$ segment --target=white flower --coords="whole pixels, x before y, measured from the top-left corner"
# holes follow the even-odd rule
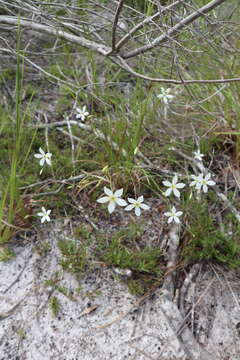
[[[85,120],[85,116],[86,118],[89,114],[86,110],[86,106],[84,105],[82,109],[81,109],[77,107],[76,110],[78,113],[76,116],[77,119],[81,118],[82,122],[83,121]]]
[[[195,188],[199,190],[199,185],[201,189],[201,184],[200,186],[201,182],[202,184],[203,174],[201,174],[197,176],[195,175],[191,175],[191,177],[193,180],[190,184],[190,186],[195,186]]]
[[[196,152],[193,152],[194,156],[194,160],[195,159],[201,162],[203,157],[204,157],[204,154],[200,153],[200,152],[199,148]]]
[[[168,89],[161,88],[161,93],[157,95],[157,98],[161,99],[164,104],[167,105],[171,102],[174,97],[174,96],[170,94],[171,88],[166,88]]]
[[[42,207],[42,212],[37,213],[37,215],[41,217],[41,223],[44,223],[45,221],[49,222],[50,220],[50,216],[49,216],[51,212],[51,210],[46,210],[45,207]]]
[[[40,166],[43,166],[45,162],[50,166],[51,166],[51,161],[52,153],[47,152],[46,154],[42,149],[43,148],[39,148],[39,152],[41,152],[36,154],[33,156],[39,159],[40,159]]]
[[[103,203],[109,202],[108,206],[108,210],[110,214],[115,210],[117,204],[120,206],[125,206],[127,205],[126,201],[121,198],[123,191],[123,189],[116,190],[114,193],[109,189],[106,187],[104,187],[104,192],[107,196],[100,198],[96,202]]]
[[[179,193],[178,189],[181,189],[186,186],[185,185],[184,183],[177,183],[178,178],[177,175],[175,175],[172,180],[172,183],[171,183],[168,181],[163,181],[163,184],[168,188],[165,193],[165,196],[171,196],[169,195],[173,192],[174,195],[179,198],[180,196],[180,191]]]
[[[214,186],[216,183],[212,180],[211,179],[211,175],[209,172],[205,177],[204,179],[203,174],[199,174],[197,182],[196,187],[197,190],[201,190],[202,187],[204,193],[207,193],[208,189],[208,186]]]
[[[141,196],[136,200],[132,198],[128,198],[128,202],[131,203],[123,210],[130,211],[135,208],[135,214],[136,216],[140,216],[141,214],[141,209],[148,210],[150,207],[147,205],[143,203],[145,197]]]
[[[169,217],[168,222],[168,223],[172,223],[170,222],[174,221],[179,224],[180,222],[179,217],[184,213],[181,211],[176,211],[176,208],[173,206],[170,212],[167,212],[163,214],[168,217]]]

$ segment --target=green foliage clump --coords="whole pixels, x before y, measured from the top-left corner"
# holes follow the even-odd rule
[[[236,230],[231,236],[226,234],[219,229],[208,209],[208,205],[206,201],[200,203],[194,200],[189,203],[189,214],[190,220],[186,235],[187,240],[182,249],[182,256],[187,262],[210,261],[225,264],[231,268],[237,268],[240,264],[240,245],[237,239],[239,236],[239,229],[236,228]]]
[[[82,244],[78,242],[70,240],[59,240],[57,244],[63,256],[64,257],[60,260],[60,264],[64,270],[75,274],[79,274],[83,272],[86,267],[88,262],[87,255],[87,248],[85,244]]]
[[[122,241],[122,237],[117,234],[112,240],[103,257],[104,261],[109,264],[116,266],[120,268],[128,268],[140,272],[155,273],[159,273],[158,265],[161,251],[157,249],[152,249],[148,247],[144,247],[143,249],[139,250],[136,249],[135,246],[124,245]]]
[[[115,266],[122,269],[130,269],[136,272],[141,273],[139,272],[145,273],[158,274],[160,273],[159,262],[160,264],[161,251],[158,249],[154,249],[147,246],[141,247],[138,243],[140,242],[143,231],[141,225],[134,223],[129,226],[128,229],[119,231],[112,235],[110,240],[106,239],[103,235],[101,254],[103,261],[109,265]]]
[[[50,298],[49,305],[49,306],[53,316],[56,317],[57,317],[58,314],[60,310],[60,304],[57,298],[58,297],[53,296]]]
[[[140,280],[129,279],[127,283],[128,287],[130,293],[134,295],[142,295],[145,291],[144,287]]]
[[[9,261],[11,259],[15,256],[15,254],[10,248],[6,247],[0,250],[0,261],[3,262]]]

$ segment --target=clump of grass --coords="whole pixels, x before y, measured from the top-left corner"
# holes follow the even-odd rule
[[[209,204],[205,201],[200,202],[193,200],[191,200],[188,205],[189,224],[186,230],[185,241],[182,248],[182,258],[189,263],[202,261],[223,263],[231,268],[237,268],[240,264],[240,245],[238,239],[240,232],[239,227],[236,223],[236,228],[231,235],[227,235],[227,226],[226,229],[226,233],[219,229],[219,224],[217,224],[209,210]]]
[[[127,236],[127,230],[124,235],[122,231],[113,236],[111,241],[103,256],[103,259],[107,264],[115,266],[123,269],[127,268],[133,270],[137,272],[141,272],[159,274],[160,272],[159,263],[160,259],[161,251],[157,249],[152,249],[147,246],[140,250],[137,249],[134,245],[129,243],[130,242],[124,244],[124,236],[128,237]]]
[[[60,309],[60,304],[56,296],[52,296],[49,301],[49,307],[53,316],[56,317],[58,316]]]
[[[125,230],[117,231],[116,233],[112,234],[110,239],[102,234],[98,235],[98,247],[96,250],[96,256],[109,266],[115,267],[119,269],[127,269],[132,271],[132,275],[130,279],[126,278],[125,280],[130,292],[137,295],[143,294],[146,291],[157,281],[158,281],[164,267],[163,258],[160,250],[151,248],[147,246],[140,246],[142,233],[142,228],[136,223]]]
[[[15,113],[16,111],[15,120],[14,145],[11,154],[11,166],[7,184],[1,200],[0,207],[0,243],[4,244],[8,242],[12,235],[15,210],[18,205],[19,200],[18,181],[18,164],[20,155],[21,147],[21,136],[23,123],[23,119],[21,111],[21,101],[22,79],[22,74],[20,50],[20,29],[18,29],[17,46],[17,58],[16,81],[16,102]]]
[[[15,254],[13,250],[7,247],[2,247],[0,250],[0,261],[3,262],[9,261],[11,259],[15,256]]]
[[[63,256],[63,257],[59,262],[63,269],[71,273],[73,273],[77,275],[81,274],[85,270],[88,263],[87,250],[86,244],[82,244],[76,241],[68,240],[59,240],[57,244]]]

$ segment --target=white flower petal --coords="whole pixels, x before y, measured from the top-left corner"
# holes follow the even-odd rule
[[[149,210],[150,208],[148,205],[144,204],[141,203],[139,206],[141,208],[145,210]]]
[[[168,217],[170,217],[172,214],[172,212],[165,212],[164,215]]]
[[[123,193],[123,188],[121,189],[119,189],[115,191],[114,196],[117,197],[121,197]]]
[[[129,203],[135,204],[136,200],[132,198],[127,198]]]
[[[42,155],[40,154],[34,154],[34,157],[37,158],[42,158]]]
[[[164,186],[168,187],[173,186],[171,185],[173,184],[168,181],[164,181],[162,182]]]
[[[178,187],[180,189],[185,187],[185,184],[183,183],[178,183],[175,185],[177,189]]]
[[[139,207],[135,207],[135,212],[136,216],[140,216],[141,215],[141,211]]]
[[[178,217],[177,216],[173,216],[175,217],[173,218],[176,223],[180,223],[180,221]]]
[[[210,179],[211,178],[211,174],[209,172],[205,177],[205,179],[206,181]]]
[[[179,198],[180,198],[180,193],[175,187],[173,190],[174,195]]]
[[[207,180],[207,185],[212,186],[214,186],[216,183],[214,181],[210,180],[208,182]]]
[[[41,147],[40,146],[39,151],[40,153],[45,156],[45,152],[43,151]]]
[[[201,189],[202,185],[202,183],[201,182],[197,182],[196,185],[196,189],[199,190]]]
[[[172,180],[172,184],[177,184],[178,176],[176,175],[175,174]]]
[[[171,216],[170,218],[169,216],[168,223],[171,223],[173,219],[173,216]]]
[[[208,188],[207,185],[203,184],[203,192],[206,193],[208,192]]]
[[[104,187],[104,193],[109,196],[113,196],[113,192],[111,190],[106,187]]]
[[[137,202],[142,203],[144,201],[144,197],[143,196],[139,196],[141,197],[138,197]]]
[[[127,203],[124,199],[118,198],[116,198],[116,203],[120,206],[126,206],[127,204]]]
[[[179,211],[175,213],[175,216],[178,217],[182,215],[184,213],[181,211]]]
[[[130,211],[136,206],[132,204],[129,205],[123,210]]]
[[[165,196],[169,196],[171,194],[172,190],[171,188],[168,188],[165,193]]]
[[[45,158],[42,158],[40,161],[40,166],[43,166],[45,161]]]
[[[45,159],[47,164],[51,166],[51,159],[49,158],[47,158]]]
[[[114,201],[110,201],[108,206],[108,210],[110,214],[114,211],[116,207],[116,203]]]
[[[105,203],[109,201],[109,197],[105,196],[96,200],[98,203]]]

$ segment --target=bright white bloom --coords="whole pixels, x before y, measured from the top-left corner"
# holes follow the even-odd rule
[[[193,180],[190,184],[190,186],[195,186],[195,188],[199,190],[201,187],[202,180],[203,178],[203,174],[201,174],[197,176],[195,175],[191,175],[191,177]]]
[[[89,114],[86,110],[86,106],[84,105],[82,109],[81,109],[77,107],[76,110],[78,113],[76,116],[77,119],[81,118],[81,121],[84,121],[85,120],[85,116],[86,118]]]
[[[136,200],[132,198],[128,198],[128,202],[131,203],[123,210],[130,211],[135,208],[135,214],[136,216],[140,216],[141,214],[141,209],[148,210],[150,207],[147,205],[143,203],[145,197],[141,196]]]
[[[97,202],[101,203],[105,203],[109,202],[108,206],[108,210],[110,214],[115,210],[117,204],[120,206],[125,206],[127,205],[126,201],[121,198],[123,191],[123,189],[116,190],[114,193],[109,189],[106,187],[104,187],[104,192],[107,196],[97,199]]]
[[[193,152],[194,156],[194,160],[195,159],[201,162],[203,157],[204,157],[204,154],[200,153],[200,152],[199,148],[196,152]]]
[[[173,193],[176,197],[180,198],[180,191],[179,193],[178,189],[181,189],[185,187],[185,184],[183,183],[177,183],[178,179],[177,175],[175,175],[172,180],[172,183],[168,181],[163,181],[163,185],[167,187],[169,187],[168,188],[165,193],[165,196],[170,196],[171,193],[173,192]]]
[[[51,166],[51,161],[52,153],[47,152],[46,154],[42,149],[43,148],[39,148],[39,152],[41,152],[36,154],[33,156],[39,159],[40,159],[40,166],[43,166],[45,162],[50,166]]]
[[[37,213],[37,215],[41,217],[41,223],[44,223],[45,221],[49,222],[50,220],[50,216],[49,216],[51,212],[51,210],[46,210],[45,207],[42,207],[42,212]]]
[[[212,180],[211,179],[211,175],[209,172],[205,177],[204,179],[203,174],[200,174],[198,177],[198,181],[196,185],[196,189],[200,191],[202,187],[203,192],[206,193],[207,193],[208,189],[208,186],[214,186],[216,183]]]
[[[163,214],[168,217],[168,223],[171,223],[173,221],[179,224],[180,222],[179,217],[184,213],[181,211],[176,211],[176,208],[173,206],[170,212],[167,212]]]
[[[170,94],[171,88],[166,88],[168,89],[161,88],[161,93],[157,95],[157,98],[161,99],[164,104],[167,105],[173,100],[174,96]]]

